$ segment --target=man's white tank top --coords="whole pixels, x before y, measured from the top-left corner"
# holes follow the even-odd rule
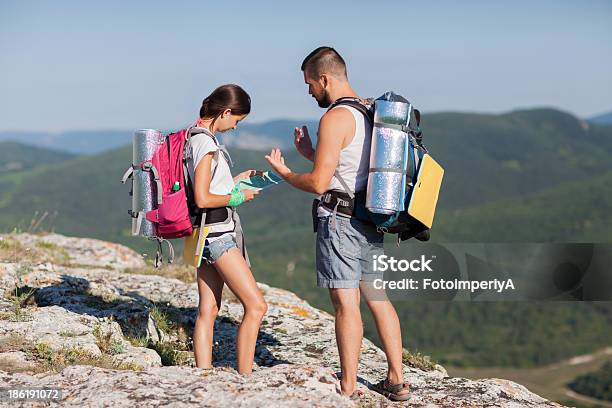
[[[363,190],[366,188],[369,171],[370,146],[372,126],[368,120],[363,114],[353,107],[344,105],[340,105],[331,109],[348,109],[352,114],[355,121],[355,133],[351,143],[341,150],[336,172],[340,175],[347,185],[352,193]],[[334,174],[327,189],[328,190],[335,190],[345,192],[345,189]],[[331,212],[324,207],[320,206],[318,210],[318,216],[326,216]]]

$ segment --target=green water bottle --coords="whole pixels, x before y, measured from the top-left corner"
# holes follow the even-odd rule
[[[180,190],[180,185],[178,181],[176,181],[173,186],[172,188],[172,192],[176,192]]]

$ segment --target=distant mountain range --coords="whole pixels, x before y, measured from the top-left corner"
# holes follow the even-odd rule
[[[494,115],[458,113],[437,113],[423,116],[424,141],[431,153],[445,168],[445,178],[439,204],[441,209],[468,210],[481,206],[497,203],[502,207],[505,200],[522,200],[549,189],[562,188],[571,182],[591,180],[612,170],[612,128],[587,123],[567,113],[551,109],[533,109]],[[97,192],[113,197],[117,189],[115,181],[129,164],[131,150],[129,137],[115,133],[115,143],[121,142],[122,147],[87,157],[73,155],[11,142],[0,142],[0,169],[4,169],[5,177],[0,177],[0,186],[16,177],[31,179],[27,193],[27,199],[22,203],[0,205],[3,213],[9,208],[12,216],[25,211],[37,209],[33,197],[42,195],[37,193],[51,187],[61,195],[71,189],[90,190],[94,184]],[[290,166],[306,165],[303,159],[294,153],[292,133],[294,126],[304,121],[279,120],[257,125],[244,125],[237,135],[225,135],[226,140],[237,160],[239,168],[248,167],[267,168],[263,152],[255,154],[247,150],[282,146]],[[102,173],[97,184],[88,183],[84,177],[88,170],[82,163],[89,163],[93,170],[92,176]],[[25,186],[4,186],[0,191],[0,196],[9,194]],[[63,212],[59,201],[63,200],[59,196],[47,204]],[[98,229],[98,221],[88,226],[88,220],[83,220],[82,228]],[[82,139],[75,134],[65,133],[58,140],[69,138]],[[0,226],[10,220],[1,216]],[[306,121],[314,133],[315,123]],[[111,142],[113,133],[109,133],[106,146]],[[73,146],[95,146],[84,143]],[[104,143],[97,143],[97,148],[103,148]],[[52,183],[45,179],[54,175]],[[449,238],[455,235],[452,231],[448,231]],[[300,198],[286,197],[291,200]]]
[[[11,141],[0,142],[0,174],[4,173],[21,171],[33,169],[41,164],[52,164],[65,161],[74,157],[74,155],[66,152],[53,150]]]
[[[27,132],[26,131],[0,132],[0,141],[13,141],[29,145],[77,154],[96,154],[132,143],[133,130],[103,130],[93,131],[85,130],[81,131],[75,130],[61,133]],[[222,142],[231,147],[236,147],[253,150],[265,150],[274,147],[285,148],[293,144],[293,130],[295,126],[308,125],[314,138],[318,124],[312,120],[295,120],[283,119],[256,124],[245,123],[240,125],[238,129],[221,135]]]
[[[607,125],[612,125],[612,112],[607,112],[609,113],[605,113],[594,116],[589,119],[590,122],[598,124]]]
[[[315,140],[318,126],[318,122],[311,120],[274,120],[258,124],[249,124],[247,123],[239,125],[237,129],[221,136],[222,142],[231,147],[235,147],[252,150],[267,150],[276,147],[285,148],[293,146],[293,132],[295,127],[304,125],[308,126],[313,140]]]
[[[86,130],[75,130],[58,133],[33,132],[21,131],[10,131],[0,132],[0,141],[13,141],[42,148],[45,148],[77,154],[96,154],[111,149],[131,143],[132,131],[112,130],[98,130],[94,131]]]
[[[0,141],[12,141],[44,148],[76,154],[97,154],[112,149],[130,144],[134,130],[124,129],[126,130],[78,130],[56,133],[17,131],[8,131],[0,132]],[[285,148],[293,146],[293,129],[297,126],[307,125],[314,140],[318,126],[318,120],[292,119],[280,119],[257,123],[243,123],[236,129],[220,136],[222,142],[228,146],[251,150],[265,150],[275,147]],[[424,129],[428,133],[428,122],[437,118],[472,117],[497,117],[502,118],[517,114],[522,110],[501,115],[481,115],[465,113],[433,113],[424,115]],[[590,123],[601,125],[612,125],[612,112],[594,116],[586,121]],[[552,109],[536,109],[522,112],[539,111],[556,111]],[[587,122],[583,122],[566,113],[583,126],[587,126]]]

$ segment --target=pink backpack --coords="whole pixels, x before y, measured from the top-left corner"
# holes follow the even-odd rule
[[[183,237],[192,234],[192,225],[188,209],[183,159],[185,145],[188,135],[188,128],[167,136],[152,157],[150,167],[157,170],[157,174],[153,173],[157,186],[157,190],[162,192],[160,201],[158,194],[157,208],[146,213],[146,219],[156,224],[157,228],[157,236],[164,239],[171,239]],[[144,162],[143,166],[149,166],[148,162]]]
[[[187,173],[185,161],[185,149],[189,134],[189,128],[164,136],[150,159],[139,163],[134,163],[125,173],[122,179],[123,184],[132,176],[134,171],[142,171],[150,173],[153,182],[151,183],[154,203],[152,210],[135,212],[131,210],[129,212],[132,217],[137,220],[133,235],[140,235],[143,217],[154,224],[154,235],[147,235],[149,239],[156,240],[159,246],[156,256],[156,267],[162,260],[162,243],[167,241],[170,251],[169,263],[173,261],[174,253],[172,246],[167,240],[191,235],[193,229],[189,211],[187,185]]]

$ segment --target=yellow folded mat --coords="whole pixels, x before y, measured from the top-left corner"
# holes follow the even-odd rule
[[[196,227],[190,236],[185,237],[184,245],[183,258],[185,263],[193,266],[199,268],[200,264],[201,264],[202,256],[205,244],[205,240],[207,236],[209,231],[209,227]]]
[[[417,175],[417,180],[412,192],[408,208],[408,214],[418,220],[430,229],[432,226],[441,185],[444,173],[444,169],[427,153],[422,157],[422,162]]]

